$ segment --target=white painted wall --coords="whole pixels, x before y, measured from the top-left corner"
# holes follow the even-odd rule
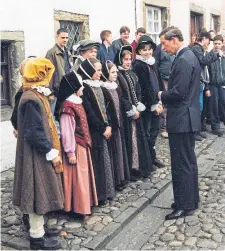
[[[225,9],[224,0],[170,0],[170,3],[171,25],[175,25],[179,27],[183,33],[185,41],[186,45],[187,44],[189,43],[190,35],[190,3],[195,4],[195,5],[203,8],[205,12],[204,15],[204,26],[207,30],[211,30],[210,23],[211,17],[211,13],[215,13],[212,11],[219,11],[222,19],[222,24],[221,29],[225,29],[225,25],[223,21],[223,19],[225,15]]]
[[[219,11],[221,15],[221,30],[224,30],[224,34],[225,32],[225,0],[170,0],[170,25],[174,25],[179,27],[184,35],[184,39],[186,44],[189,44],[190,28],[190,3],[191,3],[204,8],[205,10],[204,21],[204,25],[208,30],[211,29],[210,24],[210,15],[215,9],[215,11]],[[137,17],[138,21],[138,26],[143,26],[144,21],[143,18],[144,18],[143,13],[143,0],[137,0],[138,4],[137,5],[138,13]]]
[[[51,48],[55,43],[54,24],[54,9],[72,12],[72,13],[85,14],[89,15],[90,34],[90,38],[96,40],[100,40],[99,34],[103,29],[107,29],[111,30],[113,34],[113,38],[117,39],[119,36],[119,30],[122,25],[128,26],[131,30],[131,35],[130,40],[132,41],[135,31],[134,0],[56,0],[52,1],[44,0],[35,1],[29,0],[8,0],[3,2],[0,7],[0,18],[1,30],[20,30],[24,31],[25,37],[25,50],[26,56],[33,55],[44,56],[47,50]]]

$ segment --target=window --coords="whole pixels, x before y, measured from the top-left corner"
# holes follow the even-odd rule
[[[210,29],[214,30],[216,34],[220,29],[220,16],[215,15],[211,14],[211,16]]]
[[[159,42],[159,38],[158,36],[162,28],[161,25],[161,10],[160,8],[147,6],[146,11],[146,28],[147,32],[153,40],[154,42],[158,44]]]
[[[64,28],[68,30],[69,34],[69,37],[67,45],[68,50],[72,53],[72,51],[73,45],[77,44],[81,39],[81,33],[82,23],[77,22],[69,21],[60,20],[60,28]]]

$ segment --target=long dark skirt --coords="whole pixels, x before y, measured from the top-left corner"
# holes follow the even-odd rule
[[[100,201],[104,201],[115,196],[115,187],[113,177],[114,177],[113,170],[110,158],[109,151],[106,139],[98,133],[92,133],[92,158],[95,177],[96,186],[98,199]]]

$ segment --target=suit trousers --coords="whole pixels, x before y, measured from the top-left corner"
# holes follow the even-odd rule
[[[151,156],[153,162],[156,158],[156,154],[155,147],[157,137],[159,133],[160,126],[159,125],[159,115],[157,115],[153,112],[149,111],[145,111],[143,114],[144,125],[149,147]]]
[[[220,129],[220,118],[224,123],[225,121],[225,89],[221,87],[217,87],[212,85],[210,87],[211,95],[209,103],[210,118],[211,124],[211,129],[215,131]]]
[[[195,205],[199,202],[198,175],[198,170],[196,157],[195,152],[195,143],[194,132],[188,133],[169,133],[169,141],[171,160],[171,168],[173,189],[174,197],[174,201],[178,209],[183,210],[191,210],[195,209]]]

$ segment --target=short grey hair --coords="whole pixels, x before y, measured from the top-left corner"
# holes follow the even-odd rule
[[[159,37],[160,37],[164,35],[165,35],[165,39],[167,40],[171,40],[173,37],[177,37],[179,41],[184,41],[183,35],[181,31],[180,31],[178,27],[173,26],[169,26],[171,27],[168,27],[164,29],[160,32]]]

